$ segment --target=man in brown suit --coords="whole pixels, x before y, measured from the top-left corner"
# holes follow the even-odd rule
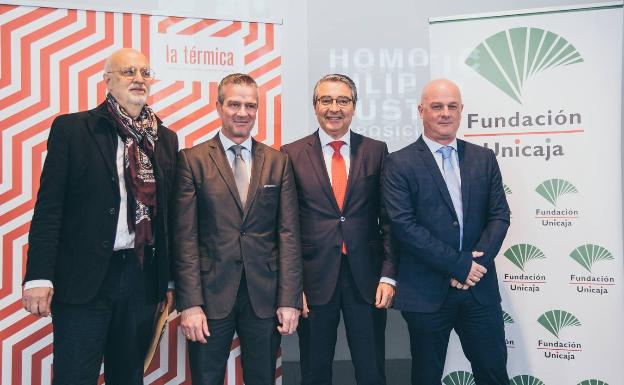
[[[297,194],[290,162],[287,156],[251,138],[250,134],[255,122],[258,105],[258,86],[249,75],[233,74],[224,78],[219,85],[216,107],[222,122],[221,131],[211,140],[180,152],[174,202],[174,249],[177,305],[181,313],[181,328],[187,339],[193,384],[222,385],[234,331],[240,339],[244,382],[248,385],[274,383],[276,356],[282,335],[291,334],[296,330],[302,302],[302,266],[300,249]]]

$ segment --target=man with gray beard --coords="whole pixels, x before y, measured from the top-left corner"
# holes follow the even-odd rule
[[[106,100],[93,110],[57,116],[52,125],[48,142],[48,152],[44,165],[29,235],[29,248],[23,295],[23,306],[28,312],[41,317],[53,316],[54,347],[53,385],[96,385],[102,364],[105,359],[105,381],[107,385],[143,385],[143,364],[152,334],[154,312],[161,301],[172,301],[172,295],[167,291],[170,273],[167,219],[169,195],[174,175],[178,143],[176,135],[165,127],[146,104],[154,74],[146,57],[134,49],[119,49],[106,60],[103,78],[108,90]]]

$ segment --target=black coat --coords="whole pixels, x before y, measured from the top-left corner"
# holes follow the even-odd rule
[[[104,102],[93,110],[58,116],[53,122],[48,141],[48,152],[44,165],[29,235],[29,247],[25,281],[43,279],[53,281],[56,300],[73,304],[85,303],[94,297],[103,281],[113,252],[120,202],[119,184],[116,165],[117,134]],[[164,298],[170,276],[169,247],[167,221],[170,192],[174,177],[178,143],[177,136],[159,122],[154,163],[157,188],[157,211],[152,224],[156,244],[145,251],[144,270],[146,277],[147,300],[154,303]]]

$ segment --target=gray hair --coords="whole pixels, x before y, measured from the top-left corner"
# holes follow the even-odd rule
[[[314,88],[313,95],[313,105],[315,108],[316,104],[318,95],[317,94],[317,90],[320,84],[326,82],[341,82],[349,86],[352,95],[351,96],[353,103],[354,108],[357,101],[357,89],[355,84],[353,80],[347,76],[342,74],[329,74],[322,77],[316,84]]]

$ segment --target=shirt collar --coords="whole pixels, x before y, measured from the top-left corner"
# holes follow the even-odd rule
[[[452,142],[447,145],[444,145],[437,142],[427,137],[427,136],[423,134],[421,135],[424,141],[432,153],[435,154],[439,149],[443,147],[448,146],[452,147],[456,152],[457,150],[457,140],[455,137]]]
[[[320,127],[318,131],[319,133],[319,137],[321,145],[321,147],[323,147],[327,145],[331,142],[336,140],[340,140],[344,142],[346,146],[350,146],[351,131],[349,128],[347,131],[341,138],[335,139],[334,139],[330,136],[321,128]]]
[[[223,146],[224,150],[227,151],[234,145],[237,145],[233,141],[228,138],[220,131],[219,133],[219,137]],[[245,141],[240,144],[242,147],[251,152],[252,147],[252,143],[251,134]]]

